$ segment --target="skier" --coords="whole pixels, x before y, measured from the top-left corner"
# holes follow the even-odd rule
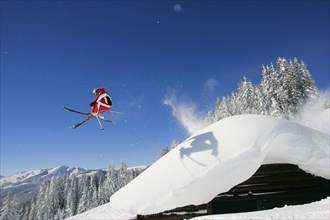
[[[101,115],[104,112],[110,111],[110,110],[112,106],[112,101],[110,95],[106,92],[104,88],[97,88],[93,90],[93,92],[95,95],[96,96],[93,102],[90,103],[91,109],[91,116],[103,119],[105,118]]]

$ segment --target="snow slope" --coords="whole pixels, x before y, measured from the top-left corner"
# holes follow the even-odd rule
[[[133,218],[138,214],[151,214],[191,204],[200,204],[207,203],[220,193],[228,190],[251,177],[262,164],[275,163],[288,163],[295,164],[305,171],[325,178],[330,179],[329,168],[329,134],[286,120],[269,116],[255,115],[242,115],[224,119],[209,126],[187,139],[151,166],[139,176],[112,196],[109,203],[76,216],[70,219],[126,219]]]

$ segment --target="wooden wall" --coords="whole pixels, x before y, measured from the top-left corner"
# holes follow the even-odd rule
[[[174,220],[190,218],[203,215],[212,214],[218,214],[244,212],[270,209],[287,205],[305,204],[320,200],[330,196],[330,181],[326,179],[309,174],[301,170],[298,166],[289,164],[274,164],[270,165],[262,165],[250,179],[234,187],[226,193],[222,193],[216,196],[213,200],[206,204],[202,204],[198,206],[193,205],[182,207],[151,215],[137,215],[138,220]]]

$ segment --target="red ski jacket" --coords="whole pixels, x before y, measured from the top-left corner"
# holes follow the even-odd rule
[[[110,110],[112,106],[112,101],[110,95],[103,89],[105,88],[99,88],[98,90],[97,88],[97,93],[95,98],[93,102],[91,103],[92,111],[91,109],[92,114],[96,114],[100,115],[101,113],[106,111],[110,111]]]

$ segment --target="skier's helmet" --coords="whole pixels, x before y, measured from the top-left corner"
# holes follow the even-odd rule
[[[94,88],[93,91],[94,94],[97,95],[97,93],[99,89],[100,88]]]

